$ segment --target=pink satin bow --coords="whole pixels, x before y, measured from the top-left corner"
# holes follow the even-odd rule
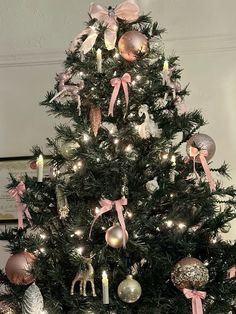
[[[26,205],[21,202],[21,196],[25,190],[25,185],[23,181],[20,181],[18,185],[14,188],[11,188],[8,192],[11,196],[15,198],[16,202],[16,206],[18,214],[18,229],[22,228],[23,230],[23,212],[31,224],[31,219],[32,219],[28,209]]]
[[[197,157],[198,157],[202,165],[208,181],[210,189],[212,192],[216,190],[215,182],[214,181],[212,176],[207,162],[205,157],[209,156],[208,155],[208,151],[206,150],[197,150],[199,149],[191,146],[190,149],[189,155],[193,158],[194,172],[197,178],[199,179],[199,176],[196,170],[195,165],[195,161]]]
[[[236,265],[233,266],[227,270],[227,278],[230,278],[228,279],[233,278],[236,276]]]
[[[104,35],[105,44],[108,50],[114,50],[117,37],[117,33],[118,27],[117,18],[124,20],[127,22],[132,22],[138,19],[139,15],[139,7],[135,0],[125,0],[114,8],[109,7],[108,9],[105,9],[100,5],[93,3],[91,3],[89,11],[91,18],[96,19],[106,28]]]
[[[98,218],[98,217],[107,212],[111,210],[114,204],[118,217],[119,223],[120,223],[123,235],[123,247],[127,246],[126,245],[126,227],[123,215],[123,206],[126,205],[127,205],[127,199],[125,198],[121,198],[121,199],[113,201],[106,199],[101,199],[99,202],[101,206],[101,208],[99,212],[96,215],[93,221],[90,229],[89,238],[91,238],[91,234],[94,224]]]
[[[193,290],[187,289],[183,289],[183,292],[186,298],[188,299],[192,299],[192,314],[203,314],[202,303],[201,299],[204,299],[206,296],[206,292]]]
[[[127,84],[131,82],[131,78],[130,74],[126,73],[120,78],[114,78],[110,81],[112,86],[114,87],[110,102],[109,106],[109,110],[108,115],[114,116],[113,115],[113,113],[114,105],[116,101],[121,85],[122,84],[124,92],[125,98],[126,106],[128,106],[129,100],[128,86]]]

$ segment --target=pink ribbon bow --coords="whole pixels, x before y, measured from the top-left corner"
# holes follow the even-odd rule
[[[186,298],[188,299],[192,299],[192,314],[203,314],[202,303],[201,299],[204,299],[206,296],[206,292],[193,290],[187,289],[183,289],[183,292]]]
[[[191,146],[190,145],[190,149],[189,156],[193,158],[193,162],[194,172],[197,178],[198,179],[199,179],[199,175],[196,170],[195,166],[196,158],[200,158],[199,159],[202,165],[208,181],[211,192],[214,191],[215,191],[216,188],[215,183],[211,174],[208,163],[207,162],[205,157],[209,156],[208,155],[208,151],[206,150],[197,150],[199,149]]]
[[[8,192],[10,195],[11,196],[15,198],[16,202],[16,206],[18,214],[18,229],[22,228],[23,230],[23,213],[24,213],[31,225],[31,219],[32,219],[27,206],[21,202],[21,196],[25,190],[25,185],[23,181],[20,181],[18,185],[15,188],[11,188]]]
[[[233,266],[227,270],[227,278],[230,278],[228,279],[233,278],[236,276],[236,265]]]
[[[108,114],[112,116],[113,116],[113,113],[114,105],[116,101],[121,85],[122,84],[124,92],[126,105],[128,108],[129,99],[128,86],[127,84],[131,82],[131,77],[129,73],[125,73],[121,78],[116,77],[116,78],[111,79],[110,84],[114,87],[111,98],[109,106],[109,110]]]
[[[125,0],[114,8],[110,7],[107,9],[105,9],[100,5],[93,3],[91,3],[89,11],[91,18],[96,19],[104,26],[108,29],[105,30],[104,36],[105,44],[108,50],[114,50],[117,37],[117,33],[118,27],[117,18],[124,20],[127,22],[132,22],[138,19],[139,15],[139,7],[135,0]]]
[[[127,205],[127,199],[125,198],[121,198],[121,199],[113,201],[106,199],[101,199],[99,202],[101,206],[101,208],[99,212],[96,215],[93,221],[90,229],[89,238],[91,238],[91,234],[94,224],[98,218],[98,217],[107,212],[111,210],[114,204],[118,217],[119,223],[120,223],[123,235],[123,247],[127,246],[126,245],[126,227],[123,215],[123,206],[126,205]]]

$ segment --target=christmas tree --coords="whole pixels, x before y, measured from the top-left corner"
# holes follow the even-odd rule
[[[10,195],[15,198],[19,217],[18,227],[7,229],[1,233],[1,239],[8,240],[11,254],[5,269],[0,272],[0,281],[6,288],[0,297],[2,313],[109,313],[182,314],[195,313],[226,314],[234,311],[236,287],[236,245],[223,240],[219,234],[228,230],[230,220],[236,217],[236,191],[232,186],[223,187],[220,181],[216,181],[216,176],[229,177],[227,164],[212,169],[209,163],[215,152],[215,142],[210,136],[201,133],[200,128],[206,123],[200,111],[188,112],[184,101],[189,89],[180,85],[181,73],[178,57],[165,55],[161,36],[164,31],[149,15],[141,15],[139,7],[135,0],[125,0],[114,8],[91,4],[86,28],[71,42],[65,62],[65,69],[56,76],[55,88],[47,94],[42,104],[50,114],[68,119],[66,123],[56,126],[56,138],[48,138],[48,144],[51,154],[47,157],[37,145],[33,149],[32,165],[36,160],[37,176],[26,175],[20,180],[12,176],[8,187]],[[49,176],[45,176],[43,172],[45,165],[51,166]],[[186,145],[186,156],[180,152]]]

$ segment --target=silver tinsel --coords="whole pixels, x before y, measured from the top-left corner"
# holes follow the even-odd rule
[[[24,297],[22,303],[22,314],[39,314],[43,312],[44,304],[42,295],[40,291],[40,290],[34,282],[33,284],[29,286],[27,290],[25,292]]]

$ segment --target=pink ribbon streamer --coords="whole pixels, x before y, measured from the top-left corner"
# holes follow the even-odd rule
[[[32,219],[28,208],[26,205],[21,202],[21,196],[25,190],[25,185],[23,181],[20,181],[18,185],[14,188],[11,188],[8,192],[10,195],[11,196],[15,198],[16,202],[16,206],[18,214],[18,229],[22,228],[23,230],[23,212],[30,223],[31,225],[31,219]]]
[[[198,179],[200,179],[195,167],[196,159],[198,157],[202,165],[208,181],[211,192],[215,191],[216,190],[216,186],[210,171],[209,166],[207,162],[205,157],[209,156],[208,155],[208,151],[206,150],[199,150],[196,148],[191,146],[189,155],[193,158],[194,172],[197,178]]]
[[[73,53],[76,49],[76,48],[79,43],[83,43],[81,45],[79,51],[84,54],[86,54],[91,50],[95,43],[98,35],[98,31],[97,31],[95,26],[90,26],[78,34],[71,43],[69,48]],[[81,39],[84,35],[87,35],[87,38],[82,42]]]
[[[227,270],[227,278],[230,278],[228,279],[233,278],[236,276],[236,265],[233,266]]]
[[[128,107],[129,100],[128,85],[131,81],[131,77],[129,73],[125,73],[121,78],[115,78],[111,79],[110,84],[114,87],[111,98],[109,106],[109,110],[108,115],[114,116],[113,115],[113,113],[114,105],[116,101],[121,85],[121,83],[124,91],[126,106]]]
[[[101,206],[101,208],[99,212],[96,215],[92,223],[89,234],[89,238],[91,238],[92,229],[98,217],[107,212],[111,210],[114,204],[118,217],[119,223],[120,223],[123,235],[123,247],[127,246],[126,245],[126,227],[123,215],[123,206],[126,205],[127,205],[127,199],[125,198],[121,198],[121,199],[113,201],[106,199],[101,199],[99,202]]]
[[[192,299],[192,314],[203,314],[202,303],[201,299],[204,299],[206,296],[206,292],[193,290],[187,289],[183,289],[183,292],[186,298],[188,299]]]
[[[135,0],[125,0],[114,8],[109,7],[108,9],[103,8],[100,4],[91,3],[89,11],[91,18],[96,19],[104,26],[107,28],[104,34],[105,44],[108,50],[114,50],[117,37],[117,33],[118,27],[117,18],[124,20],[127,22],[132,22],[138,19],[140,10],[138,5]]]

